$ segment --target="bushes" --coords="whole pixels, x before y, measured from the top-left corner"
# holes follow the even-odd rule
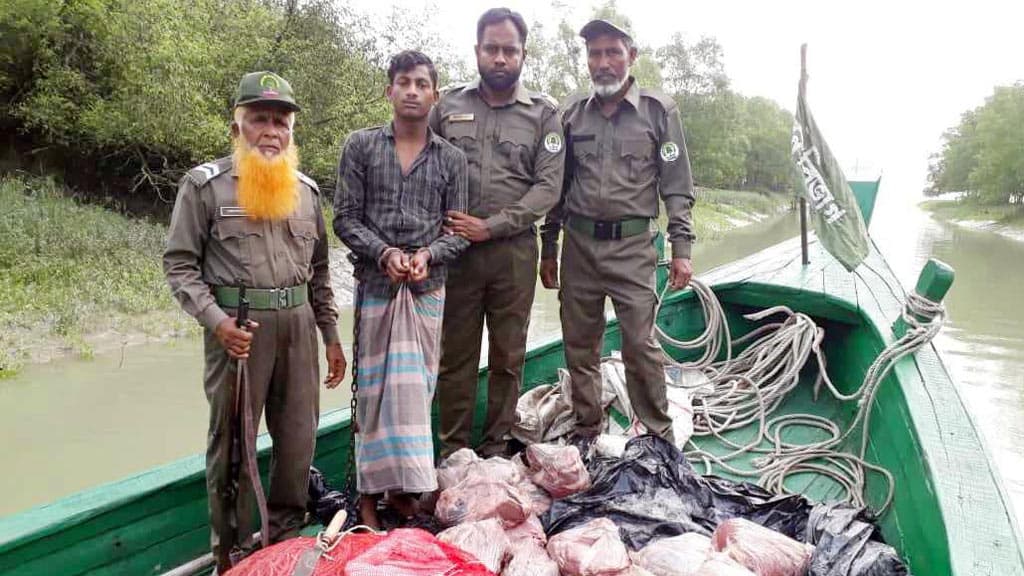
[[[339,142],[352,129],[381,121],[387,114],[381,94],[384,81],[370,40],[360,40],[355,17],[327,0],[278,2],[261,0],[78,0],[58,4],[48,0],[18,0],[0,18],[0,33],[15,46],[0,59],[0,96],[13,104],[0,122],[17,127],[38,145],[60,147],[69,161],[63,168],[73,178],[95,170],[104,179],[125,177],[133,190],[173,189],[173,184],[189,167],[227,153],[229,146],[228,122],[234,89],[243,73],[268,68],[289,79],[309,113],[298,116],[297,141],[303,148],[306,169],[319,180],[332,180]]]

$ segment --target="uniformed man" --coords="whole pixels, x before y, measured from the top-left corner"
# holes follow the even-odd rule
[[[515,421],[515,409],[522,376],[529,319],[536,283],[538,252],[535,224],[557,203],[563,176],[564,141],[555,103],[548,96],[529,91],[518,81],[526,55],[527,26],[522,16],[504,7],[486,11],[478,20],[476,53],[480,79],[448,91],[436,106],[430,120],[434,130],[464,151],[469,161],[469,213],[449,212],[447,229],[472,241],[470,248],[451,267],[446,285],[448,302],[443,321],[442,354],[438,384],[442,454],[447,455],[469,445],[477,394],[477,378],[484,321],[489,333],[488,356],[487,409],[479,453],[488,456],[506,453],[506,437]]]
[[[329,278],[328,247],[317,184],[297,170],[297,148],[291,140],[297,106],[289,83],[274,73],[258,72],[245,75],[238,86],[231,129],[234,147],[233,155],[191,169],[180,182],[163,261],[167,281],[182,307],[205,327],[205,362],[204,385],[210,408],[206,471],[211,527],[211,546],[221,574],[231,566],[232,550],[253,534],[250,482],[243,469],[237,501],[233,501],[229,469],[232,405],[238,359],[247,359],[252,416],[257,425],[265,408],[268,428],[274,444],[268,500],[270,541],[274,542],[298,534],[305,514],[309,468],[312,459],[319,412],[317,326],[325,344],[328,367],[327,386],[333,389],[342,379],[346,364],[336,327],[337,313]],[[234,317],[243,285],[251,309],[248,329],[238,328]]]
[[[628,71],[638,55],[630,34],[606,20],[593,20],[582,28],[594,92],[566,103],[562,116],[567,145],[566,177],[561,201],[544,225],[541,276],[545,288],[558,288],[557,240],[564,226],[561,275],[561,319],[566,360],[571,376],[577,436],[584,443],[602,430],[600,359],[605,325],[604,298],[610,297],[620,323],[627,389],[635,413],[650,432],[672,440],[661,353],[652,333],[656,303],[654,280],[656,253],[653,243],[652,221],[657,217],[659,194],[668,212],[668,233],[672,248],[670,284],[673,289],[685,288],[691,277],[690,249],[693,238],[691,210],[694,200],[690,168],[677,104],[668,96],[638,86]]]

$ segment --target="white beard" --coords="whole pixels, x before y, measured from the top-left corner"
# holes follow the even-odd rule
[[[614,83],[604,84],[593,82],[593,90],[596,95],[602,98],[607,98],[616,94],[625,86],[627,79],[623,78]]]

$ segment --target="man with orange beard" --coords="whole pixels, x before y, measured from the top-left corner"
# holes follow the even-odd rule
[[[232,550],[243,545],[253,530],[251,523],[253,494],[244,467],[239,472],[237,495],[231,476],[231,426],[238,359],[247,360],[251,417],[257,427],[264,409],[273,446],[268,502],[270,542],[297,535],[304,519],[309,469],[312,459],[319,412],[319,365],[316,358],[318,326],[326,348],[328,389],[338,386],[347,366],[336,327],[338,317],[330,284],[327,239],[316,182],[297,171],[298,155],[291,136],[297,110],[290,85],[274,73],[258,72],[245,75],[239,84],[231,127],[234,155],[195,167],[181,180],[163,259],[166,278],[181,307],[205,327],[205,391],[210,407],[206,470],[211,528],[211,546],[221,574],[231,566]],[[241,287],[245,287],[251,319],[246,328],[235,325]]]

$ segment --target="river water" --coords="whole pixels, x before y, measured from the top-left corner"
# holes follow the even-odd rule
[[[68,360],[28,367],[15,378],[0,383],[0,459],[6,472],[0,475],[0,515],[5,515],[204,450],[207,408],[201,385],[202,361],[200,340],[184,339],[170,343],[136,346],[88,360]],[[1024,515],[1024,310],[1019,299],[1024,283],[1024,244],[989,232],[968,230],[935,221],[911,203],[886,201],[884,188],[871,233],[906,288],[913,285],[924,261],[932,255],[954,266],[958,276],[947,301],[950,321],[936,342],[996,460],[1022,519]],[[724,240],[697,244],[693,258],[698,273],[760,250],[798,233],[794,215],[788,215],[731,232]],[[539,287],[530,330],[531,342],[546,339],[559,332],[556,294]],[[323,410],[338,408],[348,402],[347,383],[340,389],[323,392]],[[342,309],[342,333],[348,343],[351,338],[351,308]]]

